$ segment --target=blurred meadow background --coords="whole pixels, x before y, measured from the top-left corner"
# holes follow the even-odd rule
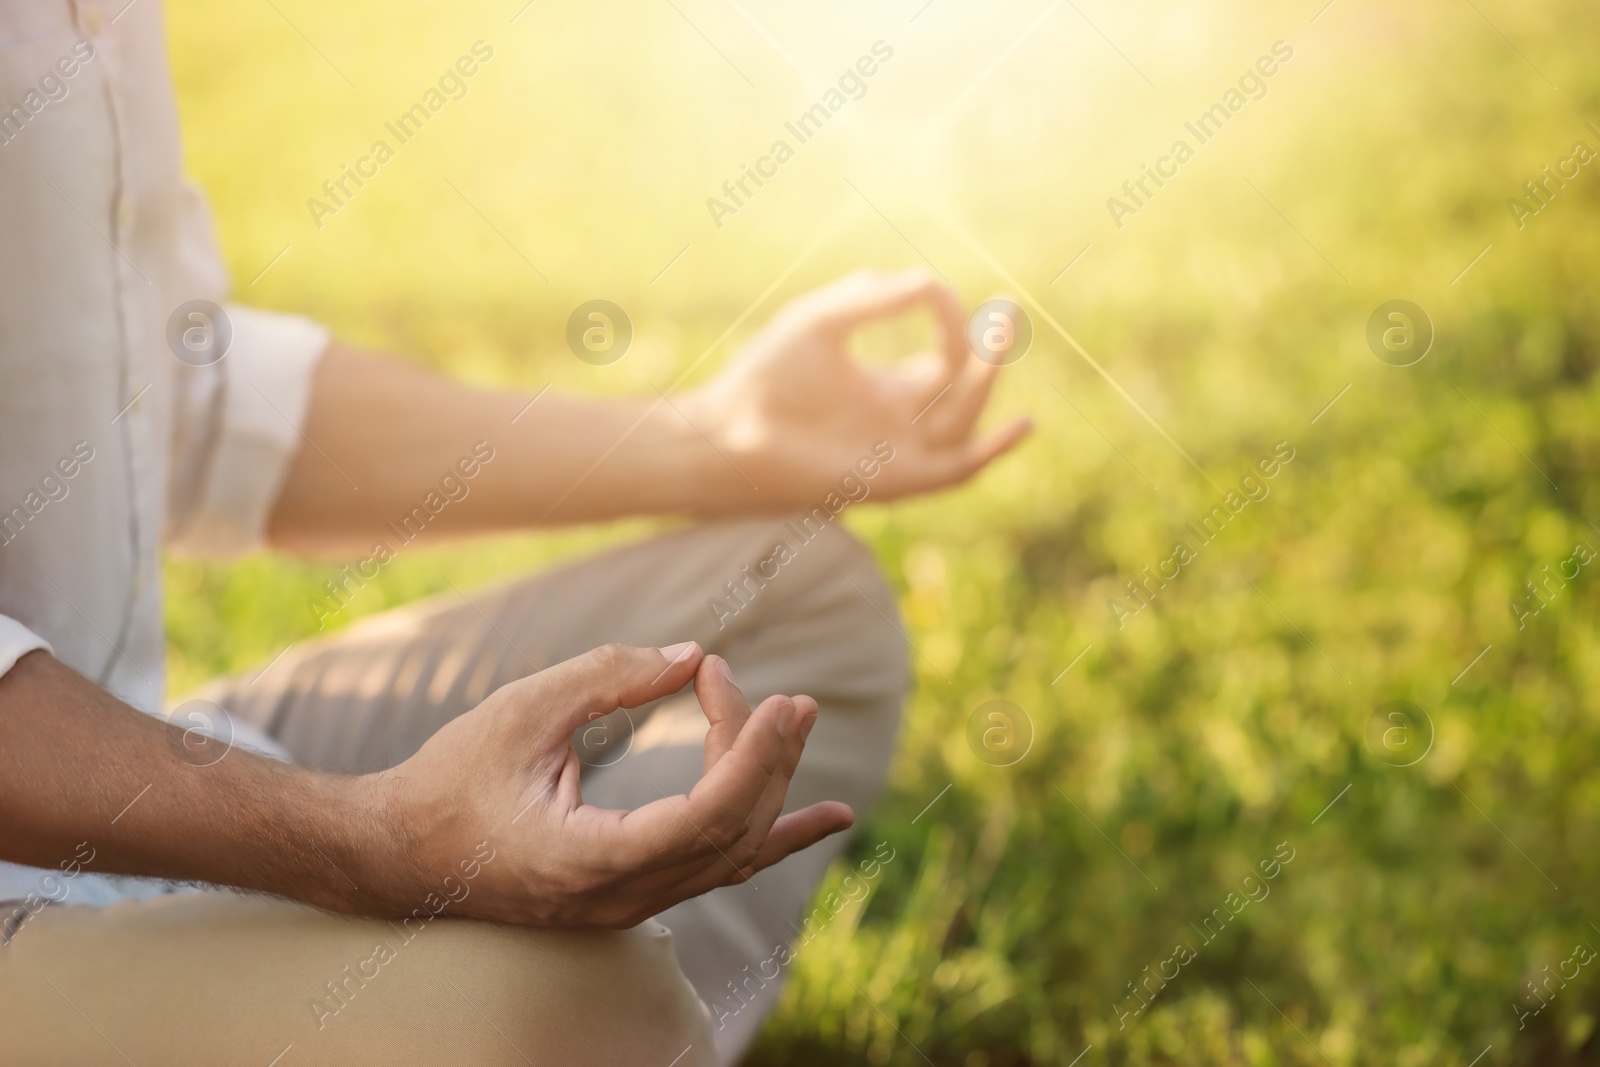
[[[888,840],[898,857],[799,957],[750,1063],[777,1064],[1555,1064],[1600,1062],[1600,972],[1576,946],[1600,946],[1600,670],[1597,566],[1585,566],[1520,627],[1509,605],[1582,546],[1600,552],[1596,365],[1600,360],[1600,160],[1585,166],[1520,226],[1507,202],[1600,136],[1600,19],[1581,0],[1114,4],[1110,0],[781,4],[768,0],[209,4],[172,0],[167,10],[190,172],[211,198],[239,300],[318,316],[340,335],[483,383],[607,394],[708,377],[785,300],[859,266],[936,269],[974,305],[999,290],[1018,296],[1035,324],[1032,350],[1001,377],[993,419],[1031,412],[1039,430],[1020,451],[956,493],[847,513],[899,589],[917,679],[888,796],[861,826],[852,862]],[[168,562],[172,692],[261,663],[317,628],[307,601],[345,562],[261,557],[228,563]],[[409,550],[357,595],[339,624],[457,585],[466,589],[668,525],[638,522]],[[479,40],[494,50],[466,87],[319,229],[306,205]],[[879,40],[894,50],[854,99],[719,228],[706,205]],[[620,363],[590,367],[564,346],[567,314],[594,297],[626,307],[638,336]],[[1368,350],[1367,318],[1394,298],[1424,307],[1437,335],[1419,364],[1395,368]],[[1294,457],[1211,545],[1184,532],[1281,441]],[[994,698],[1016,704],[1032,745],[1009,767],[969,742],[968,717]],[[1206,145],[1185,130],[1281,40],[1293,54]],[[1182,137],[1196,154],[1119,228],[1105,202]],[[1122,626],[1106,604],[1183,539],[1198,557]],[[914,317],[862,335],[863,358],[883,358],[930,334]],[[1398,699],[1422,708],[1386,744],[1380,706]],[[1220,933],[1201,924],[1219,906],[1240,912]],[[1239,909],[1252,873],[1269,894]],[[1269,882],[1258,864],[1293,853]]]

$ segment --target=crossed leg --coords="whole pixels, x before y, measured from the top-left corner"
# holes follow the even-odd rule
[[[670,934],[654,920],[625,931],[528,929],[444,918],[397,923],[335,915],[280,899],[205,890],[99,907],[45,907],[0,954],[0,1066],[96,1067],[123,1062],[188,1067],[345,1067],[355,1064],[475,1065],[479,1067],[524,1067],[529,1063],[709,1067],[717,1062],[708,1014],[674,960]]]
[[[441,726],[507,682],[607,642],[657,646],[691,639],[727,659],[751,706],[773,693],[808,693],[819,702],[820,716],[788,795],[790,810],[824,799],[844,800],[861,812],[878,796],[888,767],[907,679],[904,647],[893,598],[867,550],[836,523],[820,527],[761,520],[698,527],[613,551],[464,598],[455,593],[364,621],[345,633],[295,648],[256,681],[224,680],[198,694],[268,732],[304,765],[342,772],[379,770],[407,758]],[[718,1059],[730,1064],[743,1052],[777,998],[783,981],[751,973],[795,935],[795,925],[827,866],[846,843],[838,836],[761,873],[749,884],[721,889],[663,912],[683,973],[711,1009]],[[630,808],[689,789],[700,776],[705,720],[687,690],[643,709],[615,713],[578,732],[585,800],[604,807]]]

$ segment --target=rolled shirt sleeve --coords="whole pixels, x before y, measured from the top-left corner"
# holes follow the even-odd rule
[[[9,616],[0,615],[0,676],[6,674],[24,654],[38,649],[54,654],[50,644],[30,629]]]
[[[177,373],[173,433],[172,480],[168,513],[168,543],[179,552],[197,555],[232,557],[262,546],[270,513],[282,487],[290,461],[301,445],[314,371],[330,340],[328,329],[304,317],[227,304],[224,308],[232,338],[221,360],[204,367],[183,365]]]

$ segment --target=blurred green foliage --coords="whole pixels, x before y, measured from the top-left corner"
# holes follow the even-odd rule
[[[783,300],[857,265],[935,265],[974,303],[998,289],[1025,296],[1037,326],[1034,350],[1004,376],[996,408],[1034,413],[1040,431],[1021,452],[957,493],[850,513],[900,590],[917,673],[890,796],[859,833],[855,859],[886,839],[899,851],[869,898],[834,920],[801,957],[751,1061],[760,1064],[1469,1064],[1558,1064],[1600,1060],[1600,985],[1588,967],[1519,1030],[1525,985],[1600,936],[1591,890],[1600,871],[1600,657],[1595,656],[1600,584],[1589,567],[1520,630],[1508,603],[1580,542],[1600,550],[1596,488],[1600,168],[1587,167],[1519,230],[1506,203],[1581,141],[1600,150],[1600,29],[1590,4],[1431,0],[1416,5],[1236,3],[1183,12],[1148,4],[811,6],[486,4],[210,6],[179,0],[168,11],[191,171],[209,192],[242,299],[316,314],[347,337],[498,385],[635,393],[695,363],[707,375]],[[168,563],[174,691],[261,661],[316,628],[305,602],[340,563],[256,559]],[[479,583],[658,527],[642,522],[405,554],[345,612],[353,619],[447,587]],[[703,202],[877,39],[897,49],[864,96],[719,230]],[[497,50],[470,88],[320,231],[303,204],[476,39]],[[1104,205],[1278,39],[1296,50],[1268,88],[1120,230]],[[1147,608],[1119,629],[1105,602],[1150,563],[1280,440],[1296,458]],[[572,360],[561,343],[566,312],[598,294],[630,308],[639,337],[627,360],[601,369]],[[1406,369],[1383,365],[1365,347],[1368,314],[1395,297],[1421,303],[1438,329],[1428,358]],[[967,715],[996,696],[1025,709],[1037,736],[1019,764],[993,768],[967,748]],[[1365,740],[1373,709],[1399,698],[1424,707],[1437,736],[1416,766],[1389,767]],[[1197,926],[1280,841],[1297,850],[1269,892],[1203,948]],[[1140,1015],[1119,1028],[1116,1005],[1181,940],[1201,951]],[[1203,469],[1192,468],[1066,340],[1066,330]],[[926,334],[916,321],[868,333],[869,357]]]

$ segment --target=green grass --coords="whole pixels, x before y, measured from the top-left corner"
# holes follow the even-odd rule
[[[936,498],[850,512],[901,593],[918,675],[888,798],[863,826],[854,859],[886,840],[898,851],[863,906],[851,906],[799,959],[753,1063],[1038,1064],[1121,1064],[1460,1064],[1593,1063],[1600,988],[1588,966],[1520,1031],[1513,1006],[1528,981],[1600,937],[1590,891],[1600,870],[1598,589],[1590,566],[1520,631],[1508,601],[1581,541],[1600,551],[1596,489],[1600,163],[1590,165],[1519,231],[1505,202],[1582,140],[1600,150],[1599,28],[1583,4],[1335,4],[1224,4],[1196,15],[1079,4],[1128,62],[1068,6],[861,10],[745,5],[789,56],[823,83],[881,38],[897,49],[866,94],[719,231],[703,202],[818,94],[731,5],[535,5],[512,24],[518,4],[279,6],[327,60],[268,6],[223,11],[181,0],[169,10],[191,170],[211,194],[243,298],[318,315],[341,333],[483,381],[610,393],[644,390],[694,363],[706,375],[782,300],[858,265],[936,264],[974,303],[996,289],[1026,290],[1036,326],[1035,349],[1003,378],[997,413],[1032,412],[1037,438],[973,485]],[[316,626],[303,602],[337,565],[259,558],[228,564],[168,563],[174,689],[263,660]],[[345,620],[642,534],[643,522],[407,554],[363,592]],[[477,38],[497,49],[471,88],[319,232],[303,202]],[[1279,38],[1296,58],[1121,231],[1103,203]],[[1280,440],[1296,458],[1153,602],[1119,629],[1105,603],[1176,538]],[[592,369],[567,355],[560,334],[570,307],[602,294],[630,309],[640,340],[621,364]],[[1423,304],[1438,330],[1428,358],[1407,369],[1380,364],[1365,347],[1368,314],[1394,297]],[[993,697],[1025,709],[1036,739],[1016,766],[989,767],[967,747],[967,715]],[[1398,698],[1426,709],[1436,737],[1416,766],[1386,766],[1364,740],[1374,709]],[[1202,948],[1196,926],[1285,840],[1296,856],[1225,931]],[[1200,950],[1150,1007],[1119,1030],[1115,1004],[1181,940]],[[1113,388],[1045,318],[1047,312],[1126,392]],[[875,353],[922,326],[867,337]],[[292,250],[253,287],[249,280],[288,243]]]

